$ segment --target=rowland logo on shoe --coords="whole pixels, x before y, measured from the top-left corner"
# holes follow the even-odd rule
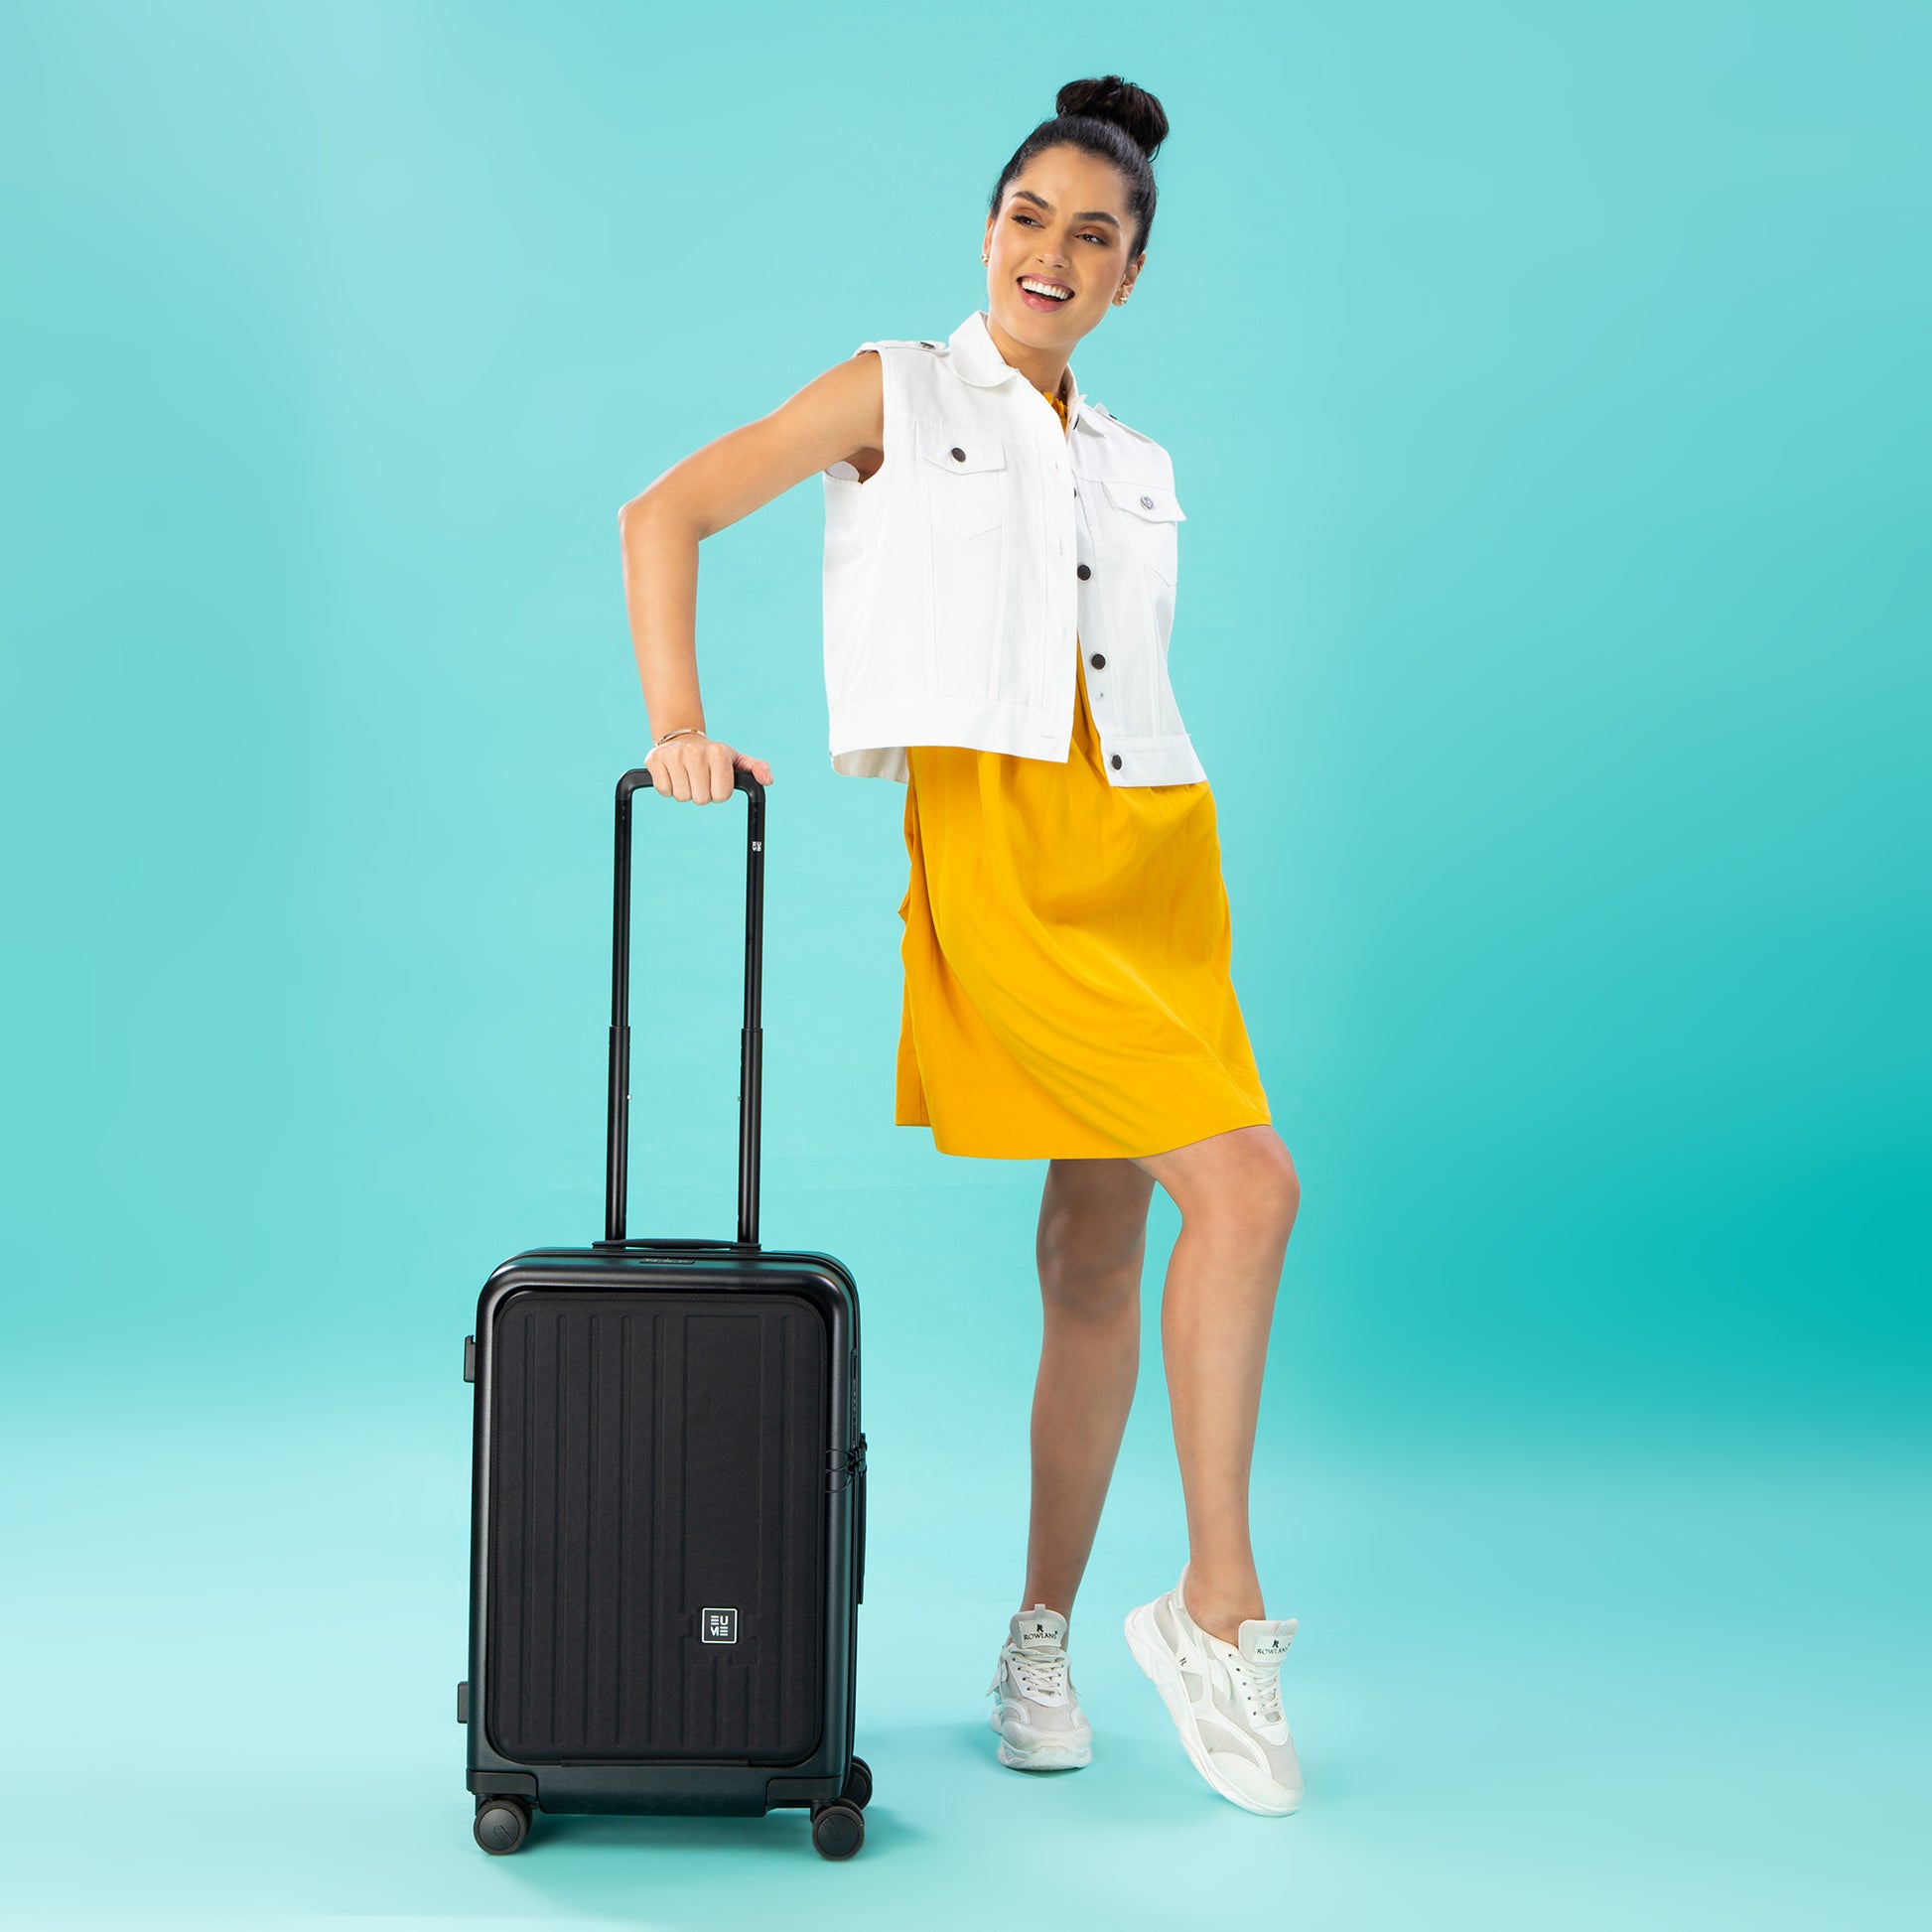
[[[735,1607],[705,1607],[702,1611],[702,1641],[708,1643],[736,1644],[738,1611]]]

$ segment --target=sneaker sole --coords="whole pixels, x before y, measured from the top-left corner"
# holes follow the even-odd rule
[[[1261,1816],[1287,1816],[1299,1809],[1301,1797],[1279,1807],[1263,1807],[1233,1788],[1212,1768],[1200,1739],[1192,1708],[1173,1657],[1161,1641],[1153,1619],[1152,1603],[1129,1612],[1124,1624],[1125,1636],[1135,1661],[1160,1693],[1191,1763],[1212,1790],[1240,1808]]]
[[[997,1712],[989,1712],[988,1725],[1000,1737],[996,1755],[1003,1766],[1024,1771],[1083,1768],[1091,1762],[1091,1741],[1069,1744],[1045,1743],[1031,1745],[1016,1745],[1008,1739]]]

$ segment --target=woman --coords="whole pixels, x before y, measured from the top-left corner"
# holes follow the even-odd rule
[[[1135,1388],[1146,1216],[1156,1183],[1175,1200],[1183,1220],[1163,1289],[1162,1343],[1186,1510],[1189,1556],[1176,1585],[1126,1618],[1129,1646],[1162,1694],[1192,1763],[1215,1791],[1254,1813],[1293,1812],[1303,1787],[1278,1682],[1296,1620],[1267,1617],[1250,1545],[1248,1487],[1267,1338],[1300,1184],[1274,1126],[1228,974],[1230,930],[1212,797],[1166,679],[1179,511],[1166,450],[1079,393],[1069,351],[1134,291],[1156,203],[1151,159],[1169,128],[1156,98],[1110,75],[1071,83],[1004,168],[992,195],[983,245],[988,301],[945,342],[870,342],[768,414],[699,449],[625,505],[621,519],[629,621],[654,742],[645,763],[659,791],[699,805],[731,797],[739,766],[771,784],[770,765],[705,733],[693,644],[699,542],[818,471],[826,487],[825,649],[835,770],[903,781],[908,859],[896,1124],[930,1124],[940,1153],[1048,1161],[1036,1239],[1044,1333],[1032,1417],[1033,1486],[1026,1584],[989,1690],[1000,1762],[1027,1771],[1089,1763],[1092,1733],[1072,1686],[1065,1639]]]

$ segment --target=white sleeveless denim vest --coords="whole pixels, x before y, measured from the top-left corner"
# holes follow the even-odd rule
[[[978,310],[944,343],[882,340],[860,345],[880,352],[884,389],[884,464],[867,482],[845,461],[825,468],[824,663],[834,771],[907,781],[907,746],[938,743],[1064,762],[1072,752],[1076,635],[1110,784],[1181,784],[1205,777],[1168,683],[1167,658],[1176,591],[1178,506],[1168,451],[1082,396],[1069,366],[1068,427],[1027,377],[1004,361]]]

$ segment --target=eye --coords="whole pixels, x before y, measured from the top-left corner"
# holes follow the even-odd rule
[[[1108,245],[1109,237],[1098,231],[1081,231],[1079,238],[1090,239],[1103,246]],[[1012,217],[1015,221],[1027,223],[1031,225],[1041,225],[1035,218],[1022,211],[1016,211]]]

